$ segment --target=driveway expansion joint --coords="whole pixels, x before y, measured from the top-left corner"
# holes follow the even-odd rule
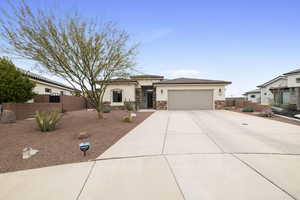
[[[182,196],[183,200],[186,200],[185,196],[176,177],[175,173],[172,168],[171,165],[168,160],[166,156],[164,154],[163,156],[164,158],[167,163],[169,169],[171,173],[178,188]]]
[[[168,116],[166,128],[163,142],[163,146],[162,149],[161,154],[164,154],[166,143],[166,141],[168,133],[169,124],[171,116],[171,112]]]
[[[151,157],[168,156],[172,156],[191,155],[272,155],[291,156],[300,156],[300,154],[294,154],[286,153],[288,154],[282,153],[263,153],[257,152],[259,153],[251,152],[211,152],[203,152],[201,153],[173,153],[155,154],[143,155],[133,156],[115,157],[105,158],[101,158],[95,159],[92,161],[96,161],[115,160],[123,159],[140,158]]]
[[[272,180],[265,176],[255,168],[245,161],[240,158],[236,155],[232,153],[231,155],[238,160],[243,163],[243,164],[251,169],[259,175],[270,183],[283,192],[292,198],[292,199],[297,200],[297,198],[295,197],[286,190],[281,187],[274,182]]]
[[[215,145],[219,148],[221,152],[225,153],[224,149],[207,133],[206,133],[205,129],[203,132]],[[199,125],[198,118],[196,117],[194,112],[190,112],[192,113],[190,115],[192,119],[195,123],[200,129],[203,129],[203,127]],[[212,131],[211,129],[208,130]],[[206,129],[208,129],[207,126]]]
[[[94,161],[91,167],[85,180],[82,187],[79,192],[76,198],[76,200],[79,200],[81,194],[85,187],[87,182],[90,177],[95,165],[96,165],[96,162]]]

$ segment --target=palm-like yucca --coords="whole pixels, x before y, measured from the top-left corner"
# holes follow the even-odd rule
[[[36,111],[36,116],[35,116],[38,126],[42,132],[44,132],[51,131],[55,129],[57,124],[60,120],[61,119],[61,115],[58,109],[53,109],[53,110],[49,112],[45,111]]]

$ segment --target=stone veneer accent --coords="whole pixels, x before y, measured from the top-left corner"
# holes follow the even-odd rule
[[[156,101],[156,109],[159,110],[167,110],[167,101]]]
[[[138,110],[143,107],[142,102],[142,88],[136,88],[135,91],[136,105],[136,110]]]
[[[224,100],[216,100],[215,103],[215,109],[220,110],[220,109],[224,109],[226,106],[226,101]]]
[[[156,109],[156,87],[154,87],[153,90],[153,100],[152,98],[153,102],[153,109]]]

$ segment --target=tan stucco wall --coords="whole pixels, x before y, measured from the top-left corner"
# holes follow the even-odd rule
[[[106,90],[104,94],[103,99],[106,102],[111,102],[111,106],[120,106],[124,105],[124,102],[129,100],[133,102],[135,101],[135,85],[130,85],[130,84],[128,85],[111,85],[107,86]],[[113,103],[112,100],[112,91],[115,90],[122,90],[122,102],[120,103]]]
[[[35,82],[36,85],[34,89],[33,90],[35,93],[40,94],[60,94],[61,91],[65,92],[64,93],[64,95],[71,95],[71,90],[67,90],[66,88],[61,87],[48,83],[46,83],[32,79],[29,79],[34,82]],[[52,90],[52,92],[51,93],[47,93],[45,92],[45,88],[48,88]]]
[[[252,102],[255,103],[261,103],[261,93],[250,93],[246,95],[247,100]],[[255,95],[255,97],[250,97],[253,95]]]
[[[162,80],[148,80],[144,79],[146,80],[143,79],[141,80],[137,80],[138,84],[138,87],[143,86],[153,86],[153,83],[159,82]]]
[[[262,88],[261,89],[261,104],[265,105],[269,105],[274,103],[274,97],[271,91],[270,92],[270,88],[275,87],[286,87],[287,85],[287,80],[285,79],[278,79],[278,80]]]
[[[298,78],[300,78],[300,73],[298,73],[296,74],[288,75],[287,80],[288,78],[287,83],[288,87],[300,87],[300,83],[297,83],[296,80]]]
[[[225,100],[225,86],[223,85],[201,85],[203,86],[195,85],[157,85],[156,90],[156,100],[159,101],[167,101],[168,99],[168,90],[179,90],[183,89],[192,90],[196,90],[205,89],[203,90],[212,89],[214,92],[214,101],[217,100]],[[219,89],[221,89],[221,93],[220,94]]]

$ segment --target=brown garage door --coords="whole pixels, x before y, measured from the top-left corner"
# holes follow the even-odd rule
[[[213,90],[169,90],[168,93],[168,110],[209,110],[213,109]]]

